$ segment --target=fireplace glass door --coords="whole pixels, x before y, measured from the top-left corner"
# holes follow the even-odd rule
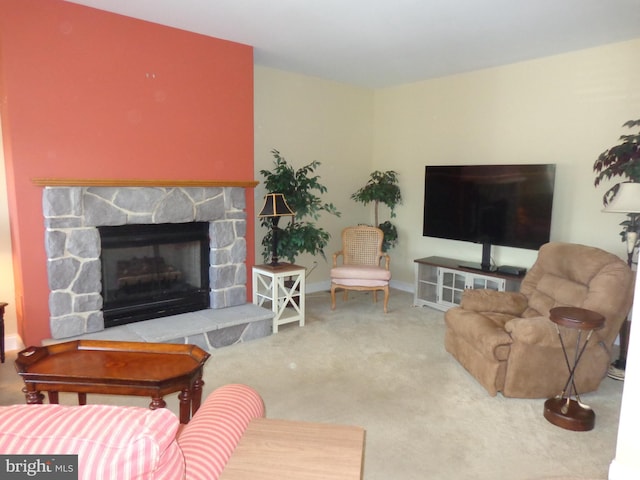
[[[209,307],[209,239],[207,221],[177,224],[153,224],[98,227],[101,237],[102,291],[105,328],[149,319],[205,309]]]

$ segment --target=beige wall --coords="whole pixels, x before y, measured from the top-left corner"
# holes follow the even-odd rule
[[[593,164],[599,153],[616,143],[620,135],[630,131],[621,127],[626,120],[640,118],[640,40],[578,52],[375,91],[374,154],[373,167],[378,169],[395,168],[399,171],[405,203],[398,211],[398,224],[400,228],[400,246],[394,253],[394,279],[404,282],[413,282],[412,259],[436,254],[480,262],[481,245],[421,237],[422,220],[424,166],[430,164],[473,163],[557,163],[556,185],[551,240],[582,243],[601,247],[626,258],[617,228],[625,215],[601,213],[601,198],[606,188],[593,186]],[[494,246],[493,255],[497,263],[530,266],[535,259],[535,252]]]
[[[347,85],[256,66],[254,71],[255,83],[255,179],[261,181],[265,178],[258,173],[263,169],[270,170],[273,166],[272,149],[276,149],[297,169],[315,160],[322,162],[316,173],[329,192],[322,198],[335,204],[342,216],[323,215],[318,224],[331,234],[331,242],[325,251],[328,261],[303,254],[295,263],[311,268],[315,260],[319,263],[307,278],[312,290],[315,284],[327,284],[332,253],[340,248],[340,231],[346,226],[370,221],[370,210],[350,200],[350,195],[366,182],[371,169],[372,147],[373,91]],[[260,243],[266,231],[256,224],[256,262],[262,262]],[[265,190],[261,184],[255,189],[256,209],[261,207]]]
[[[601,213],[601,199],[606,187],[594,187],[593,164],[599,153],[617,143],[620,135],[630,131],[621,127],[626,120],[640,118],[640,42],[632,41],[516,64],[374,91],[260,67],[255,70],[255,157],[256,179],[261,179],[258,170],[271,166],[270,149],[276,148],[297,167],[316,159],[323,162],[319,172],[331,198],[344,214],[340,219],[325,219],[327,229],[334,236],[328,252],[335,250],[341,227],[360,222],[371,222],[372,210],[350,201],[349,196],[366,181],[371,170],[398,170],[404,201],[394,222],[399,228],[399,246],[391,251],[394,284],[399,288],[413,289],[414,259],[430,255],[451,256],[465,260],[480,261],[481,245],[422,237],[422,226],[424,166],[428,164],[471,163],[557,163],[552,240],[583,243],[604,248],[625,258],[625,250],[618,234],[624,215]],[[496,263],[530,267],[537,252],[495,246],[492,251]],[[319,266],[309,279],[310,284],[326,281],[329,272],[321,259]],[[314,259],[301,257],[299,263],[310,266]],[[257,205],[265,191],[259,187],[256,191]],[[264,234],[258,227],[256,245]],[[389,219],[383,207],[380,221]]]

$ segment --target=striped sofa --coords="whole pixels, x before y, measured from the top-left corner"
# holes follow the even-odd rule
[[[45,462],[47,455],[78,454],[78,478],[84,480],[116,479],[121,480],[178,480],[215,480],[219,476],[251,419],[264,416],[264,404],[258,393],[246,385],[233,384],[220,387],[210,394],[187,425],[181,426],[177,417],[167,409],[150,410],[145,408],[104,405],[71,406],[57,405],[16,405],[0,407],[0,454],[40,455]]]

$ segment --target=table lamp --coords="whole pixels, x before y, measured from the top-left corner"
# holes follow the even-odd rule
[[[294,216],[295,214],[288,205],[284,196],[282,193],[270,193],[265,196],[263,207],[258,215],[258,218],[271,218],[272,224],[272,256],[270,266],[279,266],[277,253],[278,235],[278,223],[281,216]]]

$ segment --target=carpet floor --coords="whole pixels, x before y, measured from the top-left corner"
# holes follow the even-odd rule
[[[364,480],[474,479],[479,480],[511,479],[532,480],[545,478],[606,479],[609,465],[614,458],[623,382],[604,378],[599,391],[581,396],[596,412],[596,426],[591,432],[571,432],[548,423],[542,416],[544,399],[511,399],[500,396],[492,397],[443,349],[444,325],[442,312],[423,307],[412,307],[412,294],[393,290],[387,315],[383,314],[381,302],[374,304],[369,293],[353,292],[345,303],[340,294],[335,311],[331,311],[329,293],[323,292],[307,295],[306,326],[301,328],[294,324],[281,326],[279,334],[214,351],[205,368],[205,395],[224,383],[243,383],[253,386],[264,398],[268,417],[363,426],[366,430]],[[22,382],[13,368],[14,353],[10,353],[0,372],[0,404],[23,403]],[[88,402],[147,406],[146,398],[88,395]],[[178,413],[178,403],[175,395],[166,398],[169,408]],[[74,404],[75,395],[61,393],[61,403]]]

